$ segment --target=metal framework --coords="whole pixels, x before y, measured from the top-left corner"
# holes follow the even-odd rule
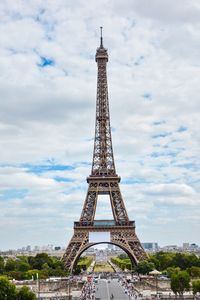
[[[102,28],[101,29],[100,46],[97,50],[96,55],[96,60],[98,69],[97,84],[96,117],[95,133],[93,158],[91,174],[87,179],[89,186],[79,222],[74,222],[74,234],[67,248],[63,257],[66,268],[67,268],[72,272],[80,255],[88,248],[95,244],[89,240],[89,232],[110,232],[110,242],[120,247],[128,254],[131,259],[133,264],[137,264],[141,260],[146,258],[146,254],[135,232],[135,222],[129,220],[128,216],[119,187],[120,178],[116,173],[113,151],[111,133],[108,95],[107,76],[106,67],[108,60],[108,54],[103,45]],[[114,220],[95,220],[95,214],[98,196],[100,194],[109,194]]]

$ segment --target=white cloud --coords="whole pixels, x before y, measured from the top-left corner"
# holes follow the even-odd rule
[[[159,184],[157,185],[151,186],[144,191],[146,193],[154,196],[158,195],[174,196],[187,196],[187,197],[196,195],[194,189],[189,186],[185,184]]]

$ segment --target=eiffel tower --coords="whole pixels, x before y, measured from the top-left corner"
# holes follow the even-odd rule
[[[63,257],[64,263],[66,268],[73,272],[75,266],[81,254],[88,248],[98,243],[108,242],[118,246],[126,252],[130,258],[133,264],[137,264],[141,260],[146,258],[146,254],[135,232],[135,221],[130,221],[124,204],[119,185],[120,177],[116,174],[111,135],[109,107],[106,66],[108,61],[108,55],[107,50],[103,46],[102,27],[101,28],[100,46],[96,52],[96,60],[98,69],[97,82],[96,118],[94,145],[93,160],[91,174],[87,179],[88,189],[86,197],[79,222],[74,222],[74,234],[67,248]],[[109,195],[112,209],[113,216],[113,220],[95,220],[95,213],[99,194],[105,194]],[[99,234],[105,236],[105,240],[96,240],[94,236]]]

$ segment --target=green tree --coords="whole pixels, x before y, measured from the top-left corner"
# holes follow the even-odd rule
[[[184,270],[189,267],[190,267],[189,256],[187,254],[183,253],[176,253],[173,259],[173,265],[174,265],[181,268],[183,270]]]
[[[27,256],[21,255],[23,256],[17,256],[17,260],[18,259],[21,261],[28,263],[28,256]]]
[[[187,269],[187,270],[191,277],[200,277],[200,267],[195,266],[191,266],[193,267]]]
[[[159,262],[158,270],[162,271],[168,268],[169,267],[173,266],[172,262],[173,260],[174,254],[172,253],[168,253],[160,251],[161,252],[156,253],[155,256],[155,257]]]
[[[161,270],[160,269],[160,262],[158,258],[157,259],[154,253],[154,255],[150,254],[149,255],[149,260],[148,258],[149,262],[151,262],[155,265],[155,269]]]
[[[57,268],[59,267],[63,269],[64,271],[64,261],[57,257],[53,257],[51,258],[52,262],[52,267],[56,269]]]
[[[118,256],[120,259],[125,259],[129,258],[127,254],[125,253],[123,253]]]
[[[45,263],[42,265],[42,269],[45,270],[50,270],[51,269],[47,263]]]
[[[135,267],[135,271],[140,274],[147,274],[154,269],[155,269],[155,265],[153,263],[146,260],[142,260],[144,261],[139,262],[137,266]]]
[[[45,279],[49,277],[49,271],[46,269],[44,269],[40,271],[39,279],[40,278],[41,279]]]
[[[16,261],[11,258],[8,258],[5,265],[5,270],[8,271],[15,271],[16,267]]]
[[[173,292],[177,295],[177,294],[182,295],[185,291],[189,290],[190,286],[190,278],[189,274],[185,271],[179,271],[179,272],[172,274],[171,279],[171,288]]]
[[[24,274],[23,272],[17,271],[11,271],[7,272],[4,274],[10,278],[18,280],[22,280],[25,279]]]
[[[16,262],[16,269],[21,272],[25,272],[29,270],[30,268],[30,264],[27,263],[27,262],[20,260]]]
[[[60,277],[64,277],[69,275],[69,271],[63,270],[63,269],[59,267],[55,269],[50,269],[49,271],[49,275],[52,276]]]
[[[21,288],[17,294],[17,300],[34,300],[36,299],[36,295],[31,291],[30,290],[28,287],[25,286]]]
[[[29,257],[29,261],[28,261],[32,268],[35,269],[41,270],[43,265],[46,263],[51,267],[53,267],[53,260],[47,255],[49,254],[44,253],[40,253],[38,254],[34,257]]]
[[[182,270],[178,267],[168,267],[166,270],[166,274],[169,275],[167,276],[171,278],[173,274],[175,274],[179,272],[180,271]]]
[[[14,284],[10,283],[8,279],[5,277],[0,277],[0,300],[6,300],[4,299],[11,300],[15,300],[16,298],[16,288]]]
[[[198,267],[200,263],[200,259],[194,254],[182,253],[176,253],[173,258],[172,262],[173,266],[175,266],[179,267],[183,270],[185,270],[193,266],[197,266]]]
[[[5,270],[4,264],[4,260],[3,257],[0,256],[0,274],[3,274]]]
[[[34,270],[29,270],[25,273],[24,277],[26,278],[24,279],[32,279],[32,277],[35,281],[37,278],[37,273],[40,277],[40,271],[36,269],[32,269]]]
[[[81,267],[78,265],[76,265],[74,272],[75,275],[77,275],[81,273]]]
[[[192,287],[193,293],[194,295],[198,293],[200,293],[200,279],[198,279],[192,282]]]

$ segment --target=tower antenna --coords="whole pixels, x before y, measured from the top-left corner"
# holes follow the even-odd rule
[[[100,30],[100,48],[103,48],[103,42],[102,31],[103,27],[101,25]]]

